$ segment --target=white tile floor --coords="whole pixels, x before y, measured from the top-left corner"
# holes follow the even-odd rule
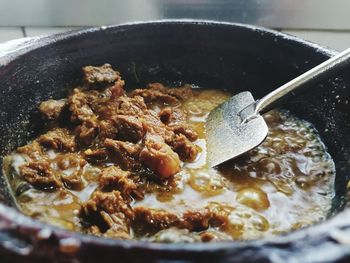
[[[321,45],[326,46],[339,51],[349,47],[350,39],[350,31],[324,31],[302,30],[296,30],[286,29],[282,31],[287,33],[310,41]],[[0,42],[2,42],[19,38],[26,36],[30,37],[34,36],[51,34],[64,32],[70,30],[74,29],[78,29],[80,27],[0,27]]]

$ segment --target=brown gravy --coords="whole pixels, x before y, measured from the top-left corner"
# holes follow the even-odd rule
[[[219,240],[250,240],[284,233],[310,225],[325,219],[330,209],[334,190],[335,167],[331,158],[313,126],[287,112],[274,110],[264,115],[269,127],[269,134],[263,144],[241,157],[216,168],[208,168],[206,164],[205,119],[210,110],[230,97],[230,93],[217,90],[195,88],[188,86],[175,89],[168,89],[160,84],[126,94],[123,90],[124,83],[118,72],[105,65],[101,67],[84,68],[85,77],[82,86],[77,88],[66,100],[43,102],[39,108],[48,121],[48,132],[5,158],[5,170],[20,210],[26,214],[51,224],[71,230],[107,237],[127,239],[141,239],[158,242],[205,242]],[[118,104],[124,95],[127,102],[132,102],[126,109],[130,114],[121,111],[121,105],[116,113],[113,105]],[[163,139],[152,137],[162,132]],[[134,113],[142,109],[143,113]]]

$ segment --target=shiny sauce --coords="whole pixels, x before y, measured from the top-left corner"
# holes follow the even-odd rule
[[[198,135],[198,139],[194,141],[200,151],[193,162],[182,163],[182,168],[171,180],[164,184],[150,181],[139,183],[139,187],[145,192],[142,200],[133,199],[130,204],[131,208],[144,207],[153,210],[169,211],[179,216],[188,211],[195,211],[207,208],[225,217],[225,223],[218,226],[211,224],[207,229],[196,231],[171,227],[155,232],[145,230],[133,232],[133,238],[159,242],[191,242],[217,240],[245,240],[256,239],[284,233],[314,224],[325,219],[330,211],[334,190],[335,167],[332,160],[314,127],[309,123],[284,110],[274,110],[263,115],[269,127],[268,137],[260,146],[240,157],[215,168],[209,168],[206,163],[205,119],[212,109],[229,98],[232,94],[217,90],[195,88],[193,97],[186,99],[176,106],[186,113],[187,123]],[[53,225],[76,231],[86,232],[80,213],[82,205],[87,202],[92,194],[98,187],[100,169],[110,164],[96,164],[87,162],[81,166],[67,165],[68,169],[59,164],[62,156],[68,154],[46,149],[46,155],[53,169],[68,176],[78,169],[84,183],[82,188],[73,190],[68,187],[63,187],[56,191],[43,191],[31,186],[20,176],[19,167],[29,161],[28,156],[15,152],[5,158],[6,172],[19,208],[23,213]],[[155,103],[151,108],[156,112],[160,111],[164,105]]]

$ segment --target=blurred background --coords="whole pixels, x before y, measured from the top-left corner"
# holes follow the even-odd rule
[[[0,0],[0,42],[21,38],[62,32],[74,29],[96,26],[117,24],[135,21],[182,18],[204,19],[253,24],[275,29],[288,33],[337,50],[342,50],[349,46],[350,40],[350,0],[345,0]]]

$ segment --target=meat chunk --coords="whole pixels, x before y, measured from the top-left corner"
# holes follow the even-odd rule
[[[162,121],[167,125],[171,125],[184,124],[186,121],[186,117],[185,113],[181,110],[177,108],[168,107],[164,107],[158,114]],[[164,121],[162,119],[163,117]]]
[[[150,90],[158,91],[164,93],[165,95],[168,91],[168,88],[166,87],[161,83],[156,82],[154,83],[150,83],[147,85],[147,89]]]
[[[132,237],[131,236],[129,228],[129,224],[125,221],[127,221],[124,214],[120,213],[114,214],[109,214],[103,211],[102,211],[98,214],[99,220],[99,221],[97,225],[92,225],[87,229],[88,233],[92,234],[93,235],[113,238],[124,239],[129,239]]]
[[[165,94],[157,90],[145,89],[136,89],[130,94],[133,96],[139,96],[143,97],[146,103],[150,103],[155,102],[167,104],[174,104],[178,103],[178,100],[174,97],[167,94]]]
[[[181,228],[185,228],[191,231],[201,231],[209,228],[210,224],[210,220],[211,220],[213,216],[211,212],[207,209],[202,209],[204,210],[196,211],[189,211],[185,212],[182,216]]]
[[[146,103],[151,103],[155,102],[167,104],[171,105],[173,104],[177,104],[180,100],[184,100],[189,98],[193,96],[193,92],[190,86],[181,87],[177,88],[168,88],[163,85],[159,83],[150,83],[146,89],[137,89],[132,92],[131,91],[131,96],[139,96],[143,97]]]
[[[106,161],[108,158],[108,154],[106,150],[107,149],[101,148],[97,148],[99,149],[88,149],[84,151],[84,155],[86,159],[90,162],[94,163],[98,163]]]
[[[108,229],[104,234],[103,236],[108,237],[123,239],[129,239],[131,238],[130,229],[128,221],[123,213],[109,214],[101,210],[100,214],[106,224]]]
[[[186,138],[183,134],[178,134],[180,135],[175,135],[174,139],[172,140],[170,146],[171,144],[172,149],[179,155],[181,160],[187,162],[192,162],[196,159],[198,152],[198,147]]]
[[[67,102],[66,103],[66,99],[56,100],[51,99],[41,103],[39,106],[39,110],[43,115],[46,119],[50,120],[54,120],[58,118],[65,107]]]
[[[140,192],[138,191],[137,186],[134,181],[130,179],[131,175],[131,173],[127,171],[125,171],[116,166],[109,166],[111,167],[104,168],[101,173],[101,175],[99,181],[100,186],[104,189],[116,189],[120,191],[125,199],[129,199],[131,195],[132,196],[138,198],[142,196]]]
[[[195,131],[188,127],[189,126],[185,124],[182,124],[178,125],[172,125],[168,127],[176,134],[184,135],[186,138],[193,142],[194,141],[198,139],[198,135]]]
[[[62,186],[62,185],[61,181],[57,178],[52,169],[50,166],[49,162],[45,161],[33,161],[35,162],[30,162],[20,167],[20,174],[24,179],[35,187],[36,187],[43,190],[53,190],[58,188]]]
[[[146,89],[137,89],[131,92],[130,96],[139,96],[143,97],[144,101],[147,103],[151,103],[155,102],[167,104],[174,104],[178,103],[178,99],[175,97],[168,94],[168,89],[161,84],[159,83],[152,83],[151,85],[150,83]]]
[[[79,171],[74,171],[73,173],[67,174],[62,174],[61,179],[64,183],[67,188],[74,190],[82,190],[84,187],[84,183],[82,179],[82,175],[81,170],[77,170]]]
[[[102,120],[100,123],[99,127],[100,127],[99,137],[103,142],[103,139],[109,138],[111,139],[115,139],[118,131],[117,132],[117,128],[114,126],[114,122],[111,120]]]
[[[43,149],[37,141],[33,141],[33,142],[24,146],[20,147],[17,148],[17,152],[23,154],[27,155],[31,160],[36,161],[40,160],[46,157],[46,154]]]
[[[188,85],[183,86],[185,87],[172,88],[168,89],[168,94],[174,97],[175,97],[180,100],[185,100],[190,98],[193,97],[193,89]]]
[[[124,80],[120,79],[118,79],[113,86],[109,88],[111,92],[111,97],[112,99],[120,97],[126,94],[125,93],[124,87],[125,83]]]
[[[142,122],[137,118],[133,116],[117,115],[113,117],[114,125],[116,127],[117,131],[117,137],[119,140],[126,141],[134,142],[135,143],[139,141],[144,137],[145,133]]]
[[[181,220],[178,216],[172,213],[162,210],[151,209],[146,207],[142,207],[140,206],[141,207],[136,207],[134,208],[135,218],[135,224],[139,225],[142,228],[151,228],[154,230],[159,231],[159,230],[168,228],[173,226],[177,226],[181,224],[180,222]]]
[[[127,170],[138,170],[141,166],[139,161],[138,159],[139,153],[141,149],[140,146],[132,143],[115,140],[107,139],[104,142],[104,146],[108,149],[109,149],[112,154],[113,158],[113,162],[114,161],[122,167]]]
[[[99,124],[97,120],[92,118],[84,122],[76,128],[76,133],[80,143],[84,144],[85,145],[90,145],[96,137],[98,135],[99,125]]]
[[[107,213],[112,214],[120,212],[124,213],[128,218],[133,219],[135,214],[129,205],[124,199],[119,191],[115,190],[111,192],[104,192],[98,191],[94,192],[89,200],[83,207],[84,212],[87,214],[94,211],[104,211]]]
[[[118,99],[118,100],[120,104],[119,105],[118,114],[125,115],[130,115],[137,116],[144,115],[147,111],[147,107],[143,98],[139,96],[135,96],[131,98],[132,97],[123,96]]]
[[[92,231],[95,233],[103,233],[104,236],[116,237],[126,239],[130,238],[130,226],[129,228],[130,220],[134,220],[134,213],[128,204],[123,198],[119,191],[114,191],[106,193],[98,191],[92,194],[92,196],[88,202],[83,205],[82,210],[83,217],[92,225]]]
[[[75,89],[74,88],[73,93],[68,99],[69,110],[71,111],[71,121],[73,122],[82,121],[80,122],[86,121],[92,118],[96,118],[96,117],[93,110],[92,110],[91,106],[94,102],[94,101],[98,99],[98,92],[94,91],[86,92],[87,91],[84,92],[80,89]]]
[[[166,144],[160,136],[154,135],[150,135],[148,134],[145,139],[144,146],[140,153],[140,159],[148,168],[156,173],[160,178],[164,179],[174,175],[181,169],[179,156]]]
[[[212,213],[208,209],[204,209],[199,211],[188,211],[183,214],[178,215],[171,212],[166,211],[158,209],[152,209],[145,207],[140,206],[134,208],[135,218],[134,224],[138,226],[138,228],[144,229],[149,232],[149,230],[157,231],[170,228],[171,227],[176,227],[182,229],[187,229],[191,231],[201,231],[209,228],[210,222],[213,217]]]
[[[155,111],[149,110],[147,114],[142,117],[143,126],[147,133],[151,134],[155,134],[161,137],[166,141],[169,141],[174,136],[174,132],[167,128],[162,122]]]
[[[57,165],[61,170],[65,170],[80,169],[86,165],[87,163],[79,154],[75,153],[68,153],[59,156],[56,158],[57,164]]]
[[[111,119],[113,116],[118,115],[141,116],[146,112],[147,112],[147,107],[142,97],[138,96],[133,97],[133,98],[125,96],[121,96],[116,99],[112,99],[101,103],[99,105],[96,109],[99,115],[102,119],[107,120]]]
[[[120,73],[118,71],[114,71],[111,66],[110,64],[105,64],[99,67],[91,66],[89,66],[83,67],[83,81],[86,86],[90,88],[104,88],[109,85],[113,85],[117,80],[121,81]]]
[[[186,122],[186,117],[183,111],[177,108],[173,108],[167,107],[160,111],[158,115],[162,122],[167,125],[167,128],[177,134],[182,134],[186,136],[190,141],[194,141],[198,138],[198,134],[190,128]]]
[[[57,166],[59,169],[61,173],[61,179],[67,187],[71,189],[78,190],[82,189],[84,186],[84,182],[82,177],[84,172],[84,167],[87,163],[88,162],[79,155],[80,154],[73,153],[69,153],[67,154],[61,155],[57,158],[56,163],[57,161]]]
[[[168,124],[170,121],[172,117],[173,109],[170,107],[166,107],[162,109],[158,114],[158,115],[160,119],[164,124]]]
[[[40,144],[46,147],[55,149],[59,151],[66,151],[71,152],[75,151],[76,147],[75,137],[71,134],[69,130],[64,128],[57,128],[45,134],[40,136],[37,140]]]

